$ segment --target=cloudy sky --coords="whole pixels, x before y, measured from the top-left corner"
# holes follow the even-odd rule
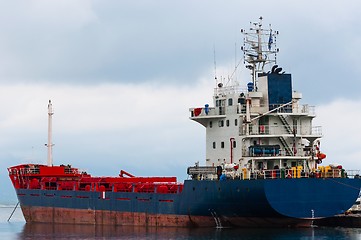
[[[241,58],[239,47],[242,43],[241,28],[249,28],[249,21],[256,21],[263,15],[265,25],[272,24],[272,28],[280,31],[277,42],[279,49],[278,64],[293,75],[293,88],[303,93],[302,103],[317,106],[315,124],[323,126],[324,140],[321,147],[326,154],[328,163],[341,163],[348,169],[361,169],[360,151],[361,87],[360,71],[361,41],[360,1],[268,1],[238,1],[190,0],[178,1],[160,0],[156,1],[52,0],[0,0],[0,168],[0,179],[3,183],[0,188],[0,200],[16,198],[5,170],[8,166],[29,162],[46,163],[47,121],[47,102],[52,99],[55,113],[53,122],[54,164],[71,164],[96,175],[118,175],[120,168],[137,175],[149,175],[176,176],[181,180],[186,178],[186,167],[197,161],[203,162],[205,157],[205,132],[202,126],[189,120],[188,108],[211,103],[214,84],[214,49],[216,57],[218,76],[228,76],[233,72],[235,57]],[[242,69],[239,76],[247,76],[247,72]],[[250,80],[240,77],[240,81],[245,84]]]

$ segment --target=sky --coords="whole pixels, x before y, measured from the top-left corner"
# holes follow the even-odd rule
[[[177,176],[179,181],[187,178],[186,168],[196,162],[205,163],[205,128],[189,119],[189,108],[212,104],[212,96],[215,85],[214,76],[231,76],[235,63],[243,57],[239,48],[242,44],[241,28],[246,29],[262,15],[265,27],[272,23],[272,28],[279,31],[277,46],[280,50],[276,61],[285,71],[292,74],[293,89],[303,93],[302,104],[316,105],[315,125],[322,125],[324,137],[320,149],[327,154],[326,163],[340,163],[347,169],[361,169],[360,151],[361,87],[360,72],[361,40],[360,1],[355,0],[335,1],[276,1],[197,0],[172,1],[166,0],[151,1],[83,0],[0,0],[0,169],[0,179],[3,183],[0,187],[0,201],[15,201],[15,195],[7,175],[6,167],[29,162],[46,163],[47,150],[44,145],[47,141],[47,105],[50,98],[53,102],[54,112],[53,126],[54,164],[70,164],[97,176],[118,175],[121,168],[137,176],[157,175],[164,176]],[[242,67],[237,77],[244,86],[249,80],[247,71]]]

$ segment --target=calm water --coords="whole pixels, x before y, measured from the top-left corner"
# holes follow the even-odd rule
[[[26,224],[22,216],[20,209],[17,209],[10,222],[6,222],[15,206],[0,206],[0,239],[25,239],[29,240],[42,239],[242,239],[257,240],[270,239],[285,240],[300,239],[304,240],[309,239],[321,240],[336,239],[361,239],[361,228],[321,228],[283,229],[215,229],[211,228],[201,229],[169,228],[150,228],[130,227],[96,226],[74,225],[31,224]]]

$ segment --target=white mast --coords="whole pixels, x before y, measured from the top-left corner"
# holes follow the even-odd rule
[[[273,31],[270,25],[269,29],[264,29],[262,26],[262,22],[263,18],[259,17],[259,22],[251,23],[251,28],[247,31],[241,28],[241,32],[244,36],[244,43],[241,49],[244,54],[244,62],[249,70],[251,70],[253,85],[253,91],[257,91],[257,81],[259,73],[264,73],[264,66],[267,64],[276,64],[276,60],[277,54],[279,50],[276,46],[276,38],[278,34],[278,31]]]
[[[49,100],[48,107],[48,142],[49,143],[45,144],[48,148],[47,164],[48,166],[52,166],[53,165],[52,152],[52,148],[54,144],[52,144],[52,115],[54,114],[53,111],[51,100]]]

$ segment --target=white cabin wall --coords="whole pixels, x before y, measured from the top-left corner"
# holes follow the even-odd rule
[[[310,135],[312,132],[312,118],[306,117],[308,118],[300,118],[300,133],[306,135]]]
[[[269,101],[268,100],[268,87],[267,76],[263,76],[259,78],[258,77],[257,89],[258,87],[258,92],[262,92],[263,95],[260,102],[261,106],[268,106]]]
[[[236,147],[233,151],[233,162],[238,162],[238,160],[241,156],[241,144],[239,134],[239,130],[241,122],[237,113],[239,94],[228,94],[222,97],[224,100],[225,115],[226,114],[228,118],[215,118],[208,120],[212,122],[212,128],[210,128],[209,121],[206,128],[206,166],[217,166],[223,163],[230,163],[231,159],[231,146],[230,139],[234,138],[236,142]],[[229,105],[229,101],[230,97],[232,100],[232,105]],[[215,141],[216,149],[213,148],[213,144]],[[235,119],[237,119],[237,125],[235,125]],[[223,120],[223,126],[219,123]],[[229,122],[229,126],[227,126],[227,119]],[[224,143],[224,147],[222,149],[222,142]]]
[[[240,159],[240,153],[241,145],[240,138],[238,133],[239,127],[239,120],[237,120],[237,126],[235,126],[235,120],[239,116],[235,115],[231,115],[234,117],[226,118],[222,119],[212,120],[212,128],[210,128],[208,123],[206,131],[206,165],[211,166],[213,165],[216,166],[225,162],[230,164],[231,148],[230,138],[234,138],[236,142],[236,147],[233,151],[233,161]],[[218,122],[223,121],[223,127],[220,126]],[[213,141],[216,145],[216,149],[213,148]],[[226,121],[229,120],[229,125],[227,128]],[[224,142],[224,147],[222,148],[221,142]]]

